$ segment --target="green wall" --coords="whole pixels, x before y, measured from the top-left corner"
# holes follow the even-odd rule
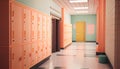
[[[50,3],[52,2],[49,2],[53,0],[15,0],[22,3],[31,7],[39,10],[45,13],[50,15]]]
[[[86,33],[86,41],[96,41],[96,15],[94,14],[90,14],[86,15],[71,15],[71,22],[73,26],[72,31],[72,40],[75,41],[76,41],[76,34],[75,23],[79,21],[85,21],[87,25],[88,24],[94,24],[95,26],[95,30],[93,31],[95,31],[93,35],[90,35]],[[87,32],[87,29],[86,30]]]

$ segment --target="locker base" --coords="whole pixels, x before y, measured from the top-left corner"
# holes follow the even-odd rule
[[[71,45],[73,43],[70,43],[63,48],[60,49],[64,49]]]
[[[38,69],[40,65],[41,65],[47,61],[48,61],[51,56],[52,55],[49,56],[35,65],[30,68],[31,69]]]

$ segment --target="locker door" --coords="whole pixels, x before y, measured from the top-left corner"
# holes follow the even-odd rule
[[[40,14],[38,14],[38,40],[41,40],[42,39],[42,35],[41,37],[42,33],[42,15]]]
[[[31,31],[30,33],[31,29],[31,14],[30,16],[31,12],[29,9],[24,9],[23,14],[23,42],[30,42],[30,37],[31,39],[30,35]]]
[[[42,47],[41,42],[42,44],[41,40],[39,43],[38,41],[37,51],[38,49],[38,55],[37,60],[39,63],[42,59],[42,56],[41,47],[42,49],[41,45]]]
[[[42,21],[43,19],[42,24],[42,31],[43,41],[47,40],[46,39],[46,16],[43,15]]]
[[[43,36],[42,41],[42,57],[44,60],[46,53],[45,53],[46,41],[46,17],[47,16],[43,15],[42,20],[42,38]]]
[[[31,67],[30,64],[31,59],[30,56],[30,46],[32,45],[28,44],[23,46],[24,47],[23,50],[23,69],[29,69]]]
[[[48,39],[49,39],[48,44],[49,48],[48,46],[49,51],[49,55],[51,55],[52,51],[52,26],[51,19],[52,18],[48,17],[48,34],[49,32]]]
[[[37,43],[32,43],[31,50],[31,63],[30,61],[31,66],[35,65],[37,62],[37,52],[38,54],[37,49]]]
[[[31,20],[32,24],[32,41],[38,40],[37,39],[37,12],[32,11],[31,15],[32,13],[31,17],[32,15],[32,20],[31,18],[32,22]]]
[[[23,15],[22,11],[23,9],[19,6],[15,4],[12,4],[11,8],[12,6],[11,15],[11,25],[10,23],[11,27],[11,33],[10,31],[11,35],[11,43],[14,44],[20,44],[22,40],[22,15]]]
[[[48,34],[49,36],[48,27],[48,18],[47,16],[46,23],[46,39],[47,37],[46,44],[46,48],[45,46],[46,54],[46,58],[48,55],[48,47],[49,49],[48,42],[49,41]]]
[[[12,48],[11,60],[13,60],[11,62],[13,63],[11,64],[12,66],[11,65],[12,69],[23,69],[23,63],[22,65],[23,60],[22,53],[22,47],[20,46],[15,46]]]

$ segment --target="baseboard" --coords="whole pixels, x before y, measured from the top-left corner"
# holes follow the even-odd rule
[[[65,45],[65,48],[61,48],[61,49],[65,49],[66,48],[72,44],[71,42],[70,45],[69,43],[66,47]]]
[[[84,41],[87,42],[95,42],[97,44],[99,42],[93,41]],[[72,42],[77,42],[73,40]]]
[[[87,42],[97,42],[95,41],[84,41]]]
[[[71,42],[75,42],[77,41],[73,41]]]
[[[109,63],[108,63],[111,69],[113,69],[113,67],[107,55],[106,55],[108,59]]]
[[[103,52],[96,52],[96,55],[107,55]]]
[[[47,61],[48,61],[51,55],[49,56],[35,65],[30,68],[31,69],[38,69],[38,67]]]

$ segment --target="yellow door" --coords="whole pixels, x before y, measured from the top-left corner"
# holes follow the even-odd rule
[[[76,41],[79,42],[84,42],[85,40],[85,22],[77,22],[76,25]]]

